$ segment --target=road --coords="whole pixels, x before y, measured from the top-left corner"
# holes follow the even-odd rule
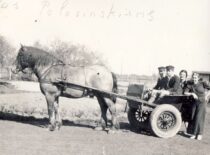
[[[204,141],[192,140],[183,136],[179,134],[172,138],[168,139],[161,139],[149,134],[140,133],[136,133],[129,130],[129,126],[126,121],[121,121],[121,129],[117,133],[113,134],[109,134],[105,131],[97,131],[93,130],[94,122],[84,121],[73,122],[69,121],[67,122],[65,121],[63,126],[60,131],[51,132],[47,130],[46,125],[46,120],[38,119],[34,119],[30,121],[9,120],[4,120],[0,119],[0,154],[31,155],[44,155],[48,154],[53,155],[62,154],[75,155],[79,154],[83,155],[129,155],[127,154],[138,155],[171,155],[184,154],[189,155],[193,154],[200,155],[198,154],[205,155],[209,154],[210,150],[210,134],[206,132],[206,137],[202,140]],[[206,131],[208,132],[210,123],[209,119],[207,119]],[[182,130],[184,129],[182,126]]]

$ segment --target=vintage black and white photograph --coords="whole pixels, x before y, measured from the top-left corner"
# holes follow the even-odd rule
[[[0,154],[9,155],[122,155],[209,155],[210,149],[210,4],[208,0],[76,0],[0,0]]]

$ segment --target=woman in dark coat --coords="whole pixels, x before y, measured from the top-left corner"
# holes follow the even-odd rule
[[[205,118],[206,110],[205,89],[210,89],[210,87],[207,83],[203,81],[199,81],[199,74],[197,73],[193,73],[192,78],[192,83],[189,83],[186,88],[184,94],[186,95],[193,96],[194,100],[194,102],[192,105],[195,111],[191,126],[192,126],[192,136],[189,138],[194,139],[201,140],[203,135]]]
[[[185,88],[186,88],[188,83],[189,83],[187,80],[187,78],[188,74],[186,70],[182,69],[184,70],[181,70],[179,74],[180,80],[180,85],[181,91],[180,89],[182,95],[183,93],[184,95]]]

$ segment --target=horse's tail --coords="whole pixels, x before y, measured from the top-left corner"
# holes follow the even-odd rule
[[[113,80],[113,85],[112,92],[117,93],[118,93],[117,79],[116,75],[114,74],[116,73],[111,72]],[[116,96],[112,96],[112,100],[115,104],[116,102],[117,97]]]

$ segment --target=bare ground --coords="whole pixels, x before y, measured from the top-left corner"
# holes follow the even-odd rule
[[[189,155],[193,154],[200,155],[208,155],[210,151],[210,134],[209,130],[210,126],[210,109],[208,108],[205,130],[205,135],[203,141],[192,140],[182,135],[181,132],[174,137],[169,139],[164,139],[158,138],[149,133],[138,133],[131,131],[127,119],[126,114],[122,112],[124,108],[124,103],[119,102],[117,105],[119,115],[118,116],[121,127],[119,131],[115,134],[109,134],[105,131],[97,131],[93,130],[94,126],[95,126],[100,114],[98,105],[94,99],[83,98],[78,100],[63,98],[60,101],[63,120],[63,126],[60,131],[51,132],[46,129],[47,123],[46,103],[43,96],[39,93],[21,93],[17,94],[1,94],[0,97],[0,154],[22,154],[20,155],[29,154],[38,154],[42,155],[49,154],[82,154],[87,155],[91,154],[100,155],[125,155],[129,154],[136,155],[134,154],[143,155],[177,155],[182,154]],[[183,124],[181,131],[185,129]]]

